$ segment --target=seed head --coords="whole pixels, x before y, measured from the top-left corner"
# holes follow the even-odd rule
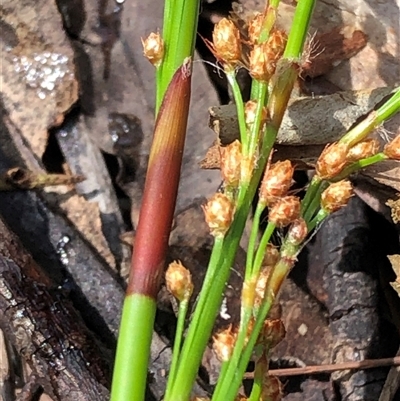
[[[368,139],[358,143],[354,146],[350,148],[347,154],[347,162],[355,162],[362,159],[370,157],[374,155],[379,152],[379,142],[375,139]]]
[[[384,153],[389,159],[400,160],[400,134],[399,134],[390,142],[385,146],[383,151]]]
[[[163,59],[164,53],[164,42],[160,34],[152,32],[146,39],[141,38],[142,43],[143,47],[143,51],[146,58],[156,67],[160,65]]]
[[[235,187],[238,185],[240,178],[240,171],[242,155],[241,150],[241,144],[237,139],[226,147],[221,148],[221,161],[220,165],[222,177],[226,185],[233,187]]]
[[[222,18],[214,27],[213,34],[213,48],[214,54],[218,60],[224,64],[233,68],[239,64],[241,57],[241,46],[240,33],[238,29],[232,21],[226,18]]]
[[[260,187],[259,194],[259,199],[263,204],[270,205],[277,201],[281,197],[286,195],[292,183],[294,168],[289,160],[279,161],[273,164],[266,170]]]
[[[273,205],[269,210],[269,221],[273,223],[278,227],[283,227],[287,226],[299,218],[300,212],[300,199],[295,196],[285,196],[276,201]]]
[[[224,236],[231,224],[233,216],[234,211],[234,207],[232,202],[228,196],[222,193],[216,193],[207,203],[203,208],[205,215],[205,219],[209,227],[210,231],[213,236]]]
[[[308,234],[308,231],[307,224],[304,219],[300,218],[293,222],[289,228],[287,236],[288,241],[292,244],[297,246],[301,244],[306,238]]]
[[[193,291],[193,285],[191,277],[190,271],[183,266],[179,261],[170,263],[166,272],[166,285],[169,292],[177,299],[181,302],[189,299]]]
[[[353,194],[353,189],[349,180],[343,180],[332,184],[322,193],[321,198],[321,207],[329,213],[332,213],[338,210],[342,207],[346,205]]]
[[[230,359],[236,340],[236,332],[232,329],[232,325],[229,325],[229,327],[218,333],[213,337],[213,349],[218,359],[222,362],[228,361]]]
[[[318,176],[322,179],[330,179],[339,174],[347,163],[347,156],[348,150],[347,145],[340,142],[336,142],[326,146],[322,152],[316,164],[316,172]]]

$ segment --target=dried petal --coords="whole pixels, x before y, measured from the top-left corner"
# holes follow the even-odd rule
[[[205,214],[205,218],[210,230],[211,234],[214,236],[221,236],[225,235],[231,224],[233,216],[234,207],[232,202],[228,196],[222,193],[216,193],[207,203],[203,208]]]
[[[321,198],[321,207],[329,213],[333,213],[342,207],[346,205],[353,194],[353,189],[349,180],[343,180],[332,184],[322,193]]]
[[[153,65],[157,67],[161,64],[164,54],[164,42],[160,34],[152,32],[146,39],[141,38],[142,43],[143,47],[143,51],[145,56]]]

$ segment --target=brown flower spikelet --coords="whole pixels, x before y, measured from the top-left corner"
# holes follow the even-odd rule
[[[163,59],[164,55],[164,42],[160,34],[152,32],[146,39],[141,38],[142,43],[143,47],[144,56],[156,67],[160,65]]]
[[[233,68],[239,64],[241,57],[241,44],[240,33],[238,29],[232,21],[226,18],[222,18],[215,26],[212,34],[213,40],[213,46],[214,54],[219,61]]]
[[[300,218],[293,222],[289,228],[287,236],[288,241],[294,245],[300,245],[306,238],[308,234],[308,231],[307,224],[304,219]]]
[[[400,160],[400,134],[399,134],[390,142],[385,146],[383,151],[384,153],[388,158],[396,160]]]
[[[362,159],[370,157],[374,155],[379,152],[379,142],[375,139],[369,139],[362,141],[350,148],[347,154],[347,162],[355,162]]]
[[[326,146],[317,161],[316,166],[316,172],[318,176],[322,179],[330,179],[339,174],[347,163],[347,157],[348,149],[347,145],[339,142],[334,143]]]
[[[271,165],[266,171],[263,178],[262,182],[260,186],[259,195],[259,199],[261,203],[268,205],[272,204],[277,201],[281,197],[286,195],[292,183],[294,168],[289,160],[279,161]]]
[[[221,236],[225,235],[231,224],[233,216],[234,211],[234,207],[230,198],[226,195],[222,193],[216,193],[210,198],[205,206],[203,206],[203,210],[205,214],[205,220],[209,227],[210,231],[213,236]]]
[[[168,291],[177,299],[181,302],[189,299],[193,291],[193,285],[191,277],[190,271],[183,266],[179,261],[170,263],[166,272],[166,276],[165,278]]]
[[[285,196],[276,201],[273,205],[269,210],[269,214],[268,218],[270,222],[274,223],[278,227],[283,227],[287,226],[294,221],[299,218],[301,205],[299,197],[293,196]]]
[[[249,20],[248,27],[248,35],[250,43],[254,45],[258,43],[258,40],[261,32],[262,26],[264,19],[264,15],[260,13],[256,13],[250,21]]]
[[[240,141],[236,140],[225,147],[221,148],[221,162],[220,166],[221,172],[222,177],[226,185],[231,186],[237,186],[239,182],[240,178],[240,172],[242,155],[241,150],[241,145]]]
[[[329,213],[332,213],[338,210],[347,204],[349,200],[353,195],[353,189],[350,181],[346,180],[342,180],[332,184],[322,193],[321,198],[321,207]]]

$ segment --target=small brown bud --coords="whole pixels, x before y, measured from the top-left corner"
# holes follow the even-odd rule
[[[221,161],[220,166],[222,177],[226,185],[231,186],[237,186],[239,182],[240,178],[240,172],[242,155],[241,150],[241,144],[237,139],[226,147],[221,148]]]
[[[236,333],[232,328],[231,324],[229,327],[218,333],[213,336],[213,349],[217,357],[221,362],[225,362],[229,360],[232,354],[233,349],[236,341]]]
[[[286,331],[282,319],[268,319],[265,320],[262,334],[265,340],[268,344],[270,349],[279,344],[282,341],[286,334]]]
[[[347,163],[347,156],[348,150],[347,145],[339,142],[334,143],[326,146],[322,152],[316,164],[316,172],[318,176],[322,179],[330,179],[339,174]]]
[[[288,225],[298,219],[300,214],[300,199],[295,196],[286,196],[279,199],[269,210],[269,221],[273,223],[278,227],[284,227]]]
[[[264,204],[270,205],[277,201],[281,197],[286,195],[292,183],[294,169],[289,159],[284,161],[280,161],[273,164],[266,170],[260,187],[259,194],[259,201]]]
[[[213,34],[213,41],[214,53],[218,60],[227,65],[233,68],[240,62],[241,56],[241,46],[240,33],[238,29],[232,21],[226,18],[222,18],[214,27]]]
[[[388,158],[396,160],[400,160],[400,135],[399,133],[392,141],[385,145],[383,152]]]
[[[347,154],[347,162],[355,162],[362,159],[370,157],[374,155],[379,152],[379,142],[375,139],[368,139],[358,143],[354,146],[350,148]]]
[[[228,196],[222,193],[216,193],[207,203],[203,208],[205,215],[205,219],[209,227],[210,231],[213,236],[223,236],[228,230],[231,224],[233,216],[234,211],[234,207],[232,202]]]
[[[142,43],[143,47],[143,51],[146,58],[156,67],[160,65],[163,59],[164,53],[164,42],[160,34],[152,32],[146,39],[141,38]]]
[[[183,266],[179,261],[170,263],[166,272],[166,285],[169,292],[177,299],[181,302],[189,299],[193,291],[193,285],[191,277],[190,271]]]
[[[283,396],[283,388],[281,383],[278,377],[269,375],[265,378],[264,382],[262,392],[260,399],[266,400],[281,401]]]
[[[350,198],[353,194],[352,184],[347,180],[343,180],[332,184],[322,193],[321,198],[321,207],[329,213],[332,213],[336,211],[347,204]]]
[[[248,35],[250,43],[254,45],[257,44],[259,39],[262,27],[264,20],[264,15],[260,13],[256,13],[250,21],[249,20],[248,27]]]
[[[288,241],[294,245],[300,245],[306,238],[308,234],[308,231],[307,224],[304,219],[300,218],[293,222],[289,228],[287,236]]]

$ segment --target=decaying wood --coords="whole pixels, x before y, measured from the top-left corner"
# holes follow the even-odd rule
[[[79,401],[108,400],[108,388],[110,376],[110,364],[104,357],[105,353],[96,341],[70,303],[51,289],[52,284],[2,221],[0,222],[0,326],[17,350],[25,359],[32,370],[36,374],[38,382],[55,401],[68,401],[73,399]]]

